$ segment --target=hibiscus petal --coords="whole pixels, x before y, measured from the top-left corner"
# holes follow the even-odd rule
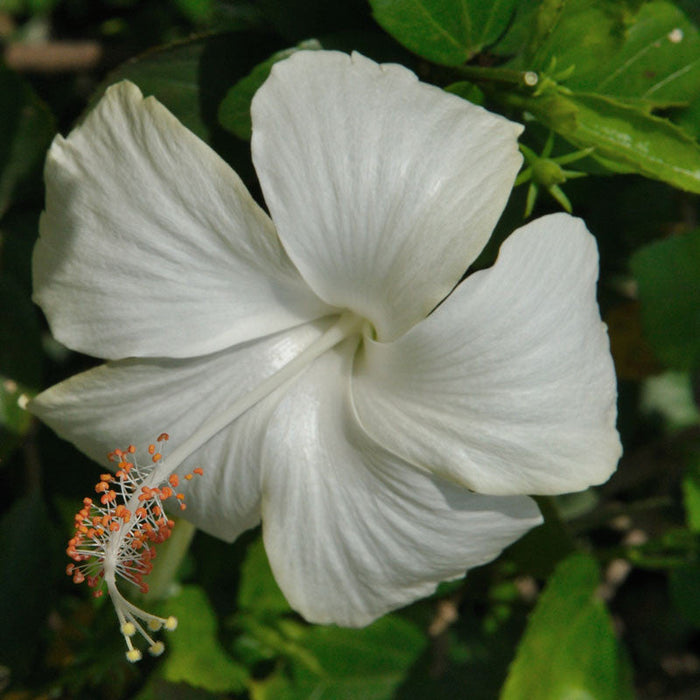
[[[271,221],[252,199],[240,179],[226,163],[153,98],[144,99],[135,85],[124,82],[110,88],[82,125],[65,139],[57,136],[48,154],[45,173],[47,196],[34,258],[34,298],[46,313],[55,336],[70,348],[108,359],[136,356],[185,357],[217,351],[225,347],[287,328],[327,313],[327,309],[303,282],[279,244]]]
[[[147,463],[146,446],[165,430],[171,437],[164,457],[214,416],[218,415],[321,335],[324,325],[317,322],[201,358],[182,360],[171,359],[127,360],[106,364],[73,377],[45,391],[30,403],[30,410],[55,430],[99,463],[106,464],[106,454],[117,447],[124,449],[130,443],[143,450],[143,463]],[[232,540],[244,530],[257,524],[260,516],[260,442],[269,416],[279,396],[276,392],[255,406],[193,453],[176,471],[182,475],[196,467],[204,468],[203,476],[189,482],[184,489],[188,505],[185,516],[203,530],[223,539]]]
[[[492,560],[506,546],[542,520],[533,501],[526,497],[492,497],[472,494],[426,472],[421,472],[386,452],[363,433],[355,419],[349,398],[349,376],[355,344],[353,340],[321,357],[280,401],[270,422],[263,449],[263,532],[265,545],[275,577],[291,605],[311,622],[363,626],[386,612],[432,593],[440,581],[462,577],[466,569]]]
[[[452,288],[486,242],[506,202],[521,160],[515,140],[523,128],[435,87],[419,82],[413,73],[398,65],[379,65],[355,53],[352,57],[337,52],[300,52],[276,66],[252,102],[253,158],[267,203],[284,246],[310,286],[329,304],[353,310],[373,323],[381,340],[394,338],[425,316]]]
[[[563,214],[541,218],[515,232],[503,245],[495,267],[470,275],[432,315],[391,345],[369,342],[353,388],[357,411],[368,432],[385,447],[416,465],[430,467],[480,493],[501,495],[521,493],[550,494],[574,491],[605,481],[614,470],[621,451],[616,425],[616,383],[605,325],[601,322],[595,296],[598,265],[596,243],[581,221]]]

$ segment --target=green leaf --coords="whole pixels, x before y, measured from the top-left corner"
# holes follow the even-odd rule
[[[686,519],[689,529],[696,533],[700,533],[700,453],[694,453],[689,461],[682,482],[683,500],[686,513]]]
[[[267,57],[276,48],[268,37],[252,33],[233,32],[176,43],[147,53],[110,73],[95,96],[95,102],[107,86],[126,78],[138,85],[144,94],[153,95],[169,109],[184,125],[209,144],[244,176],[240,169],[249,168],[249,146],[241,142],[220,126],[218,119],[219,106],[229,88],[243,77],[260,61]]]
[[[272,574],[261,537],[247,547],[246,557],[241,569],[241,577],[238,595],[238,602],[241,609],[268,616],[289,613],[291,609],[279,588]]]
[[[579,148],[595,147],[593,157],[617,172],[635,172],[691,192],[700,193],[700,145],[680,129],[667,120],[648,114],[641,108],[622,103],[601,95],[576,93],[568,95],[559,90],[549,90],[539,96],[524,97],[511,94],[504,97],[505,101],[518,105],[535,115],[537,119]]]
[[[529,621],[501,695],[501,700],[549,700],[594,698],[598,700],[621,700],[634,697],[626,669],[623,665],[611,621],[603,602],[595,595],[599,584],[598,564],[588,555],[578,553],[571,556],[558,566]]]
[[[411,51],[436,63],[447,65],[458,65],[467,61],[484,48],[494,43],[505,32],[516,5],[516,0],[494,0],[488,3],[481,0],[369,0],[375,19],[385,30]]]
[[[403,681],[408,670],[424,650],[427,642],[426,635],[414,624],[396,615],[391,615],[383,618],[366,628],[357,630],[318,626],[309,628],[303,640],[306,649],[318,659],[325,675],[319,677],[306,668],[296,668],[294,673],[296,697],[309,697],[338,700],[360,698],[364,700],[377,700],[392,698],[395,691]]]
[[[459,81],[461,82],[453,83],[445,88],[446,91],[457,95],[477,105],[484,105],[485,101],[485,96],[482,90],[476,85],[468,81]]]
[[[215,614],[205,594],[200,587],[192,585],[183,587],[179,594],[165,602],[163,612],[178,617],[178,628],[165,639],[168,648],[167,655],[159,672],[165,680],[175,683],[184,682],[194,687],[203,688],[212,692],[241,692],[245,689],[248,678],[248,671],[244,667],[236,663],[225,651],[219,642],[217,636],[218,625]]]
[[[610,11],[610,3],[603,0],[548,0],[541,4],[533,26],[533,34],[528,49],[522,58],[516,58],[513,64],[526,70],[547,71],[554,65],[557,71],[565,71],[574,67],[574,76],[588,73],[607,61],[616,52],[621,42],[622,21]]]
[[[631,267],[638,284],[643,328],[652,348],[659,359],[674,369],[689,370],[700,366],[700,228],[691,232],[653,243],[636,252],[631,260]]]
[[[232,132],[241,139],[250,139],[252,130],[250,107],[254,95],[267,78],[274,64],[301,50],[319,50],[323,48],[316,39],[302,42],[295,47],[286,49],[275,53],[265,61],[255,67],[249,74],[230,89],[221,103],[218,112],[218,120],[224,128]]]
[[[567,87],[578,91],[642,99],[653,105],[686,103],[700,93],[700,40],[697,29],[675,5],[661,0],[644,4],[632,22],[625,29],[623,39],[613,54],[601,59],[600,55],[592,54],[592,60],[584,65],[577,62],[571,52],[564,52],[561,57],[562,63],[573,63],[577,66],[572,76],[565,83]]]
[[[24,81],[10,71],[0,67],[0,157],[0,217],[6,212],[19,188],[33,175],[39,175],[46,150],[55,132],[52,115]]]

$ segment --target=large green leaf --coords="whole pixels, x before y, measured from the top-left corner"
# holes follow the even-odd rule
[[[48,109],[34,94],[27,84],[9,70],[0,67],[0,217],[7,211],[17,190],[30,176],[40,174],[44,156],[55,130],[52,116]]]
[[[700,92],[700,40],[697,29],[674,4],[661,0],[644,3],[635,13],[607,0],[571,0],[567,2],[542,2],[532,22],[530,47],[515,57],[510,65],[524,70],[549,71],[562,75],[563,85],[572,90],[638,100],[648,108],[691,102]]]
[[[382,618],[367,628],[357,630],[318,626],[309,628],[302,640],[305,648],[316,657],[322,669],[321,674],[315,673],[307,666],[295,664],[293,681],[283,683],[276,678],[269,692],[258,692],[256,698],[315,698],[319,700],[353,700],[358,697],[367,700],[387,700],[394,697],[394,693],[404,680],[409,669],[425,649],[427,638],[420,628],[396,615]]]
[[[643,326],[646,335],[656,355],[671,368],[685,370],[700,367],[700,228],[691,232],[656,242],[641,249],[631,258],[631,267],[638,284]]]
[[[501,700],[553,700],[593,698],[597,700],[624,700],[633,696],[626,668],[622,661],[609,614],[596,593],[599,583],[598,566],[590,556],[575,553],[558,566],[529,621],[501,695]]]
[[[600,65],[605,65],[621,44],[621,20],[610,12],[610,3],[605,0],[569,0],[565,2],[548,0],[541,3],[532,28],[533,37],[528,48],[521,57],[517,57],[513,63],[526,70],[545,71],[552,67],[554,61],[557,72],[574,67],[574,75],[586,74]]]
[[[588,72],[576,70],[566,85],[571,88],[619,97],[641,98],[652,104],[688,103],[700,94],[700,37],[697,29],[676,6],[663,0],[643,4],[634,20],[625,30],[624,40],[614,55],[605,61],[596,60]]]
[[[505,32],[516,5],[516,0],[494,0],[488,3],[481,0],[369,0],[374,16],[378,23],[402,44],[415,53],[437,63],[447,65],[460,65],[494,42]]]
[[[551,89],[538,96],[524,97],[512,94],[505,96],[505,100],[517,105],[532,113],[543,123],[580,148],[595,147],[593,156],[615,172],[635,172],[691,192],[700,193],[700,145],[680,129],[668,121],[647,113],[640,107],[629,105],[601,95],[577,93],[570,94],[562,90]]]
[[[163,610],[166,615],[175,615],[178,619],[178,628],[172,633],[163,632],[169,650],[160,671],[163,678],[171,682],[184,682],[192,686],[205,689],[212,692],[240,692],[245,688],[248,677],[246,669],[231,658],[222,647],[217,638],[218,624],[215,614],[205,594],[199,586],[184,586],[177,596],[165,601]]]

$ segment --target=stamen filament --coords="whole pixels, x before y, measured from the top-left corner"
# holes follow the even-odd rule
[[[109,460],[118,462],[115,474],[103,474],[95,489],[99,495],[99,505],[89,498],[84,499],[82,508],[75,517],[76,534],[69,542],[67,553],[77,564],[70,563],[66,570],[76,583],[87,582],[97,596],[101,595],[103,581],[113,604],[127,649],[126,658],[134,663],[142,658],[141,652],[133,645],[132,637],[139,633],[149,645],[149,652],[156,657],[164,651],[164,643],[155,641],[139,621],[143,621],[151,631],[176,629],[177,621],[174,617],[163,618],[146,612],[127,600],[117,588],[117,575],[128,580],[146,593],[148,586],[142,579],[150,573],[155,552],[153,546],[169,538],[174,524],[164,513],[162,501],[174,496],[181,510],[185,510],[184,495],[175,491],[179,484],[179,478],[174,472],[188,457],[223,429],[260,401],[294,378],[318,357],[352,335],[360,332],[364,321],[354,314],[346,313],[319,338],[289,362],[204,425],[175,449],[169,457],[164,457],[162,448],[169,436],[163,432],[147,449],[151,464],[144,468],[131,459],[137,449],[131,444],[126,451],[117,449],[109,455]],[[200,467],[183,477],[186,482],[204,472]]]
[[[365,320],[353,313],[346,313],[317,340],[279,370],[264,380],[251,391],[243,396],[224,411],[203,425],[195,433],[182,443],[154,469],[154,477],[157,482],[163,481],[190,455],[245,412],[285,383],[294,378],[315,359],[355,333],[359,333]]]

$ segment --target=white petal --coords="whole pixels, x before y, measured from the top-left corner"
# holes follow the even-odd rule
[[[484,246],[506,202],[521,160],[515,140],[523,128],[435,87],[419,82],[413,73],[399,65],[379,65],[355,53],[352,57],[338,52],[300,52],[275,66],[252,104],[253,157],[267,203],[284,246],[310,286],[329,304],[350,309],[373,322],[381,340],[392,339],[426,315],[451,289]]]
[[[562,214],[542,218],[517,231],[503,245],[495,267],[470,275],[434,313],[405,336],[390,344],[368,343],[364,361],[353,386],[357,410],[363,425],[383,446],[419,466],[430,467],[482,494],[551,494],[574,491],[605,481],[615,469],[621,450],[616,428],[616,383],[606,330],[600,319],[596,298],[598,259],[595,241],[580,220]]]
[[[107,364],[71,378],[45,391],[30,403],[30,409],[59,434],[99,463],[106,464],[106,454],[117,447],[124,449],[131,443],[143,450],[144,464],[148,458],[144,450],[163,430],[171,435],[164,458],[209,419],[221,413],[236,400],[294,357],[321,334],[322,324],[310,324],[206,357],[182,360],[171,359],[127,360]],[[260,516],[260,444],[268,418],[280,394],[273,394],[250,410],[191,455],[176,472],[183,474],[198,466],[204,470],[203,476],[192,480],[183,488],[188,506],[184,515],[202,529],[223,539],[232,540],[242,531],[257,524]]]
[[[282,399],[270,423],[263,450],[263,535],[268,556],[277,581],[292,606],[311,622],[363,626],[386,612],[432,593],[438,582],[464,576],[466,569],[493,560],[505,546],[542,521],[533,501],[525,497],[494,497],[475,495],[393,457],[362,433],[353,414],[348,392],[349,375],[355,343],[351,341],[320,358]]]
[[[72,349],[110,359],[137,356],[184,357],[207,353],[293,326],[328,312],[303,282],[280,246],[270,219],[253,201],[240,179],[220,157],[188,130],[154,98],[144,99],[135,85],[125,82],[110,88],[86,120],[65,139],[57,136],[49,152],[45,172],[47,196],[34,258],[35,301],[45,310],[55,336]]]

